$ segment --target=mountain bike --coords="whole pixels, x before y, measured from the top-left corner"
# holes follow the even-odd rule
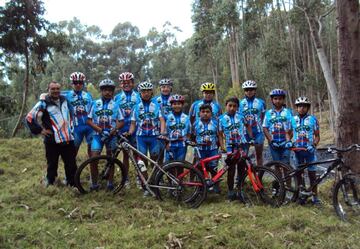
[[[97,178],[98,183],[107,181],[113,171],[117,181],[113,193],[115,194],[119,192],[123,189],[128,174],[122,162],[117,159],[120,152],[127,153],[142,184],[143,189],[148,191],[151,195],[161,200],[169,200],[195,208],[201,205],[206,197],[207,191],[206,184],[201,172],[182,162],[175,161],[162,165],[159,161],[155,161],[132,146],[126,137],[118,135],[117,147],[110,157],[104,155],[91,158],[80,165],[75,175],[75,184],[81,193],[86,193],[89,191],[91,182],[94,177],[91,173],[91,166],[96,162],[98,163],[99,171]],[[148,177],[146,177],[147,169],[145,165],[137,162],[139,157],[153,166]],[[186,175],[181,175],[185,170],[191,172],[191,177]]]
[[[281,180],[274,171],[268,168],[259,166],[260,167],[255,167],[245,151],[241,147],[239,144],[232,144],[233,148],[232,152],[226,153],[224,156],[220,154],[207,158],[201,159],[199,148],[202,145],[191,142],[186,143],[194,148],[194,162],[192,167],[201,170],[206,182],[206,185],[209,189],[220,182],[224,174],[228,171],[230,167],[235,167],[238,163],[242,163],[244,167],[243,173],[240,177],[238,185],[240,195],[239,197],[242,202],[248,204],[256,204],[261,202],[267,204],[277,207],[283,202],[285,192],[284,185]],[[217,174],[212,177],[210,175],[207,166],[211,161],[217,161],[223,157],[226,158],[223,163],[223,167],[217,170]],[[189,172],[184,172],[185,176]],[[276,185],[276,188],[272,187]]]
[[[300,200],[301,203],[305,203],[307,199],[313,195],[313,189],[319,184],[335,169],[337,172],[339,179],[336,183],[332,193],[333,205],[338,216],[345,221],[350,219],[349,216],[355,216],[359,217],[360,212],[359,193],[359,184],[360,180],[359,175],[351,173],[344,174],[344,172],[350,172],[350,168],[345,164],[343,158],[344,158],[343,153],[344,153],[356,150],[360,151],[360,145],[354,144],[344,149],[330,147],[327,149],[327,153],[336,154],[336,158],[297,165],[295,170],[289,165],[276,161],[269,162],[265,166],[282,172],[282,180],[285,186],[285,191],[291,195],[291,201],[295,201]],[[303,174],[304,170],[313,165],[329,164],[331,163],[325,172],[319,176],[313,184],[306,188],[304,185],[298,182],[299,176]],[[289,185],[289,180],[293,184]],[[296,151],[296,148],[291,149]]]

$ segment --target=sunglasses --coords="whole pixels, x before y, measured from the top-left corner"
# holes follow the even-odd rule
[[[255,91],[257,89],[255,88],[248,88],[243,90],[246,92],[251,91]]]
[[[85,83],[81,81],[74,81],[73,84],[76,85],[82,85]]]

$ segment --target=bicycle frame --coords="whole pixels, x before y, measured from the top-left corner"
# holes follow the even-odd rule
[[[170,187],[155,185],[151,184],[151,180],[155,175],[156,171],[159,170],[163,172],[168,178],[177,183],[179,183],[178,179],[173,177],[166,172],[162,168],[158,163],[158,162],[153,160],[149,157],[138,150],[133,146],[129,143],[125,141],[121,141],[118,145],[117,151],[116,151],[114,156],[117,157],[121,150],[125,151],[128,155],[130,159],[134,166],[137,173],[145,187],[154,197],[155,193],[150,189],[153,188],[174,189],[176,189],[176,187]],[[137,164],[134,153],[139,156],[143,159],[150,163],[154,165],[149,175],[147,180],[144,175],[138,167]]]
[[[284,181],[289,180],[290,178],[298,176],[298,175],[303,173],[303,171],[311,166],[318,165],[326,164],[328,163],[332,163],[323,174],[318,177],[314,183],[307,188],[303,189],[307,192],[313,191],[313,190],[317,185],[321,183],[326,176],[330,174],[330,173],[333,169],[337,168],[337,169],[339,173],[340,179],[342,179],[342,173],[340,169],[345,168],[345,166],[343,161],[343,157],[341,153],[337,153],[337,158],[326,160],[309,163],[305,163],[297,165],[297,169],[295,169],[286,174],[284,178]]]
[[[206,166],[209,162],[217,160],[221,158],[221,154],[216,155],[208,158],[200,159],[200,155],[198,147],[195,146],[194,149],[196,153],[197,157],[197,159],[195,156],[195,162],[192,167],[199,168],[199,164],[204,175],[204,177],[207,182],[210,180],[209,186],[211,186],[218,182],[222,176],[226,173],[231,166],[226,163],[225,164],[216,174],[216,175],[211,178],[206,168]],[[241,151],[242,150],[238,149],[232,152],[227,154],[228,156],[232,155],[236,155],[236,153],[240,153],[240,156],[234,164],[234,165],[238,164],[240,160],[245,160],[246,166],[246,170],[255,192],[259,192],[263,187],[261,182],[258,176],[257,175],[253,176],[253,169],[252,171],[253,166],[249,157],[245,156]]]

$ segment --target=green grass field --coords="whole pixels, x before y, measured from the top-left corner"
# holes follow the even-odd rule
[[[59,185],[46,188],[40,183],[44,174],[45,160],[41,138],[36,139],[18,139],[0,140],[0,166],[5,172],[0,178],[0,248],[360,248],[359,242],[360,232],[359,227],[341,222],[336,217],[329,198],[331,180],[322,185],[320,195],[325,204],[319,208],[311,205],[301,206],[291,204],[277,209],[265,206],[246,206],[236,201],[230,203],[226,201],[226,190],[220,195],[209,194],[208,198],[199,209],[185,209],[151,198],[143,198],[141,191],[134,187],[115,196],[102,192],[92,193],[82,196],[72,189]],[[85,160],[85,154],[83,149],[78,160]],[[64,175],[61,164],[60,177]]]

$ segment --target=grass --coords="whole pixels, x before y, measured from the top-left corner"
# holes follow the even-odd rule
[[[329,198],[330,181],[322,185],[319,192],[324,204],[320,209],[311,205],[300,206],[293,204],[276,209],[265,206],[246,206],[238,202],[227,202],[224,190],[221,196],[210,194],[206,202],[197,209],[186,209],[151,198],[143,198],[141,192],[135,186],[115,196],[100,192],[82,195],[72,189],[59,185],[45,188],[40,183],[44,174],[45,160],[41,139],[2,139],[0,143],[0,166],[5,172],[0,178],[0,248],[181,248],[232,248],[360,248],[358,240],[360,231],[357,226],[343,223],[336,217]],[[79,161],[85,160],[85,151],[81,150]],[[60,178],[64,176],[62,164],[60,166]]]

